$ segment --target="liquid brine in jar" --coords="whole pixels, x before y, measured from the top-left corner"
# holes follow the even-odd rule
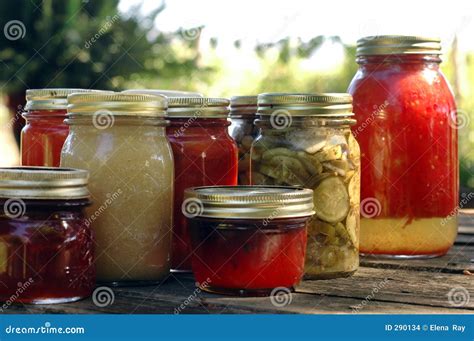
[[[352,111],[352,97],[348,94],[270,94],[259,94],[257,126],[262,129],[251,149],[251,164],[252,184],[279,185],[288,185],[308,188],[313,190],[315,215],[308,231],[308,239],[305,268],[305,278],[330,278],[347,276],[355,272],[359,264],[359,206],[360,184],[360,154],[358,145],[351,132],[350,128],[355,122]]]

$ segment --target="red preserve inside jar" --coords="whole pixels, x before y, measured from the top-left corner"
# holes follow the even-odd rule
[[[446,80],[439,69],[439,41],[412,37],[382,37],[360,40],[358,44],[358,62],[360,67],[349,88],[354,100],[354,111],[357,117],[357,125],[352,128],[361,150],[361,229],[360,251],[367,254],[381,254],[406,257],[433,256],[445,254],[453,244],[457,231],[457,218],[451,216],[458,205],[458,167],[456,117],[456,109],[453,95]],[[393,54],[379,54],[386,50],[389,41]],[[400,48],[409,53],[400,53]]]
[[[169,98],[170,107],[168,111],[171,123],[167,130],[167,135],[173,151],[175,170],[174,192],[175,194],[174,203],[172,251],[171,263],[173,271],[191,271],[191,256],[192,252],[186,218],[182,210],[184,192],[186,188],[198,186],[225,185],[237,185],[237,164],[238,160],[236,144],[227,132],[227,128],[230,124],[227,119],[229,101],[224,99],[198,98],[194,97],[178,98]]]
[[[283,187],[243,186],[230,186],[228,187],[201,187],[186,191],[188,210],[197,216],[189,217],[189,227],[192,247],[195,249],[192,257],[192,268],[196,279],[203,289],[211,292],[247,296],[270,295],[275,288],[287,288],[291,290],[303,277],[308,224],[312,213],[312,190]]]
[[[26,119],[26,124],[22,130],[21,135],[21,162],[23,166],[39,166],[58,167],[60,164],[60,158],[61,150],[69,131],[68,127],[64,122],[67,111],[67,96],[72,93],[79,92],[89,92],[94,90],[76,89],[30,89],[26,91],[27,102],[25,108],[26,112],[22,115]]]
[[[59,171],[28,168],[18,168],[14,169],[0,169],[0,195],[5,198],[0,199],[1,212],[0,221],[0,284],[0,301],[5,302],[2,309],[6,309],[10,305],[18,302],[39,304],[69,302],[89,296],[93,291],[95,284],[95,268],[93,262],[94,240],[92,231],[88,226],[84,211],[89,202],[86,191],[85,187],[76,184],[87,181],[87,172],[70,170]],[[63,192],[69,191],[72,199],[58,198],[52,193],[38,187],[32,190],[16,187],[18,196],[4,197],[9,194],[5,184],[11,185],[20,180],[31,185],[41,178],[44,187],[48,187],[48,181],[56,181],[55,187],[60,183],[71,186]]]

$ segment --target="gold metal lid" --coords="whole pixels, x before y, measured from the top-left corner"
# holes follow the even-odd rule
[[[68,117],[79,115],[92,115],[101,112],[105,112],[117,116],[157,117],[165,117],[168,103],[166,97],[159,95],[137,94],[131,94],[112,92],[110,93],[84,93],[72,94],[68,96]]]
[[[122,93],[135,94],[141,94],[158,95],[162,95],[166,97],[204,97],[201,93],[185,91],[177,90],[172,90],[152,89],[130,89],[122,91]]]
[[[230,116],[235,118],[245,116],[254,116],[257,111],[257,102],[258,96],[233,96],[230,100]]]
[[[370,36],[359,39],[357,42],[356,56],[369,55],[380,55],[403,54],[429,54],[438,55],[442,54],[441,49],[441,42],[439,38],[435,38],[416,36],[388,35],[383,35],[381,36]]]
[[[90,194],[87,188],[88,180],[88,171],[84,170],[67,168],[33,167],[2,167],[0,170],[0,198],[39,199],[63,199],[68,200],[89,198]]]
[[[258,95],[258,109],[257,114],[261,116],[272,116],[282,114],[282,115],[311,117],[311,116],[334,117],[349,117],[354,115],[352,111],[352,96],[347,93],[317,93],[313,94],[297,93],[266,93]]]
[[[231,219],[261,219],[292,218],[310,216],[314,214],[313,207],[313,191],[310,189],[306,189],[294,187],[276,186],[208,186],[185,189],[184,200],[182,207],[183,213],[186,217],[201,217]]]
[[[192,97],[170,97],[168,100],[169,107],[168,108],[168,116],[171,118],[189,118],[193,117],[212,118],[227,118],[229,114],[229,108],[230,100],[222,98]]]
[[[67,96],[73,93],[104,92],[100,90],[83,89],[63,88],[46,88],[44,89],[30,89],[26,90],[26,98],[27,102],[25,106],[25,110],[63,110],[67,109]]]

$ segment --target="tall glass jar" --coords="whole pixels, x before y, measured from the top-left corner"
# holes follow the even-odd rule
[[[167,128],[167,135],[172,147],[175,163],[175,197],[172,254],[172,269],[176,271],[191,271],[191,262],[192,250],[186,217],[194,212],[187,212],[185,208],[184,197],[185,188],[200,186],[227,185],[237,185],[237,147],[234,140],[228,135],[228,128],[229,100],[220,98],[174,97],[170,97],[168,113],[171,125]]]
[[[239,155],[238,170],[238,185],[246,185],[250,184],[250,149],[254,139],[255,139],[258,134],[258,129],[254,124],[254,122],[257,110],[257,96],[233,96],[230,101],[230,112],[231,124],[229,128],[229,134],[237,143]]]
[[[360,154],[358,145],[349,128],[356,122],[352,117],[352,97],[347,94],[278,94],[270,93],[258,95],[258,111],[259,119],[255,121],[260,130],[260,134],[254,142],[251,149],[251,183],[256,184],[289,185],[313,189],[315,216],[309,228],[305,268],[305,277],[313,279],[349,276],[357,270],[359,263],[359,206],[360,184]]]
[[[0,168],[0,301],[5,302],[0,311],[14,302],[44,304],[69,302],[90,296],[95,286],[94,247],[94,238],[92,230],[87,223],[85,209],[90,203],[87,187],[88,172],[83,170],[60,168],[32,167]]]
[[[457,220],[454,213],[458,204],[458,169],[456,111],[454,97],[446,80],[439,68],[441,48],[439,39],[404,36],[379,36],[359,39],[357,47],[357,59],[359,69],[349,87],[349,92],[354,96],[354,111],[358,117],[358,124],[352,128],[362,150],[361,235],[360,249],[362,253],[401,257],[429,257],[444,255],[453,244],[457,233]]]
[[[30,89],[26,91],[26,99],[27,101],[23,115],[27,123],[22,130],[21,135],[21,163],[25,166],[44,166],[55,167],[59,166],[61,150],[69,131],[68,127],[64,122],[67,110],[67,96],[72,93],[85,92],[90,92],[94,90],[78,89]]]
[[[79,167],[90,171],[89,187],[94,204],[88,209],[88,221],[96,233],[97,241],[97,281],[115,284],[148,284],[161,280],[169,274],[170,260],[173,193],[173,161],[171,148],[166,138],[165,129],[167,122],[165,118],[167,102],[163,96],[139,95],[111,93],[107,94],[75,94],[68,97],[69,102],[67,123],[70,127],[70,133],[63,147],[61,165],[71,167]]]

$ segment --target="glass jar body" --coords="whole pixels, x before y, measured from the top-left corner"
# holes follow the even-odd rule
[[[170,125],[167,129],[167,135],[173,151],[175,166],[175,172],[174,189],[175,197],[174,201],[172,255],[172,269],[176,271],[191,271],[191,258],[192,250],[188,230],[187,221],[182,209],[185,189],[191,187],[213,185],[237,185],[237,148],[235,143],[228,133],[227,129],[229,124],[227,119],[199,118],[191,122],[189,118],[172,118]]]
[[[351,132],[349,126],[328,120],[320,120],[308,118],[294,118],[291,127],[283,129],[275,129],[265,122],[261,123],[261,133],[253,143],[251,151],[252,184],[287,185],[300,186],[314,190],[315,215],[309,227],[305,269],[305,278],[330,278],[348,276],[357,270],[359,263],[359,207],[360,185],[360,154],[358,145]]]
[[[197,281],[204,290],[214,292],[245,296],[250,295],[269,295],[274,288],[281,287],[291,289],[299,282],[303,274],[306,244],[306,230],[310,217],[305,217],[280,219],[221,219],[196,217],[189,220],[189,224],[192,245],[195,249],[192,260],[193,271]]]
[[[456,117],[455,101],[449,86],[439,68],[439,57],[426,55],[400,55],[396,56],[368,56],[359,58],[360,67],[348,89],[354,99],[354,109],[359,123],[352,128],[360,144],[362,153],[361,220],[361,253],[400,257],[412,257],[437,256],[445,254],[453,244],[457,233],[457,218],[451,216],[458,204],[458,167]]]
[[[3,284],[0,288],[0,300],[8,304],[18,302],[43,304],[69,302],[90,296],[95,286],[94,247],[94,235],[87,223],[85,210],[88,200],[71,200],[67,201],[51,200],[25,200],[20,202],[17,198],[17,203],[23,202],[21,210],[0,216],[0,280]],[[2,199],[1,204],[7,213],[9,202]]]
[[[141,118],[130,118],[116,117],[112,126],[101,129],[94,127],[90,119],[76,119],[71,122],[70,133],[63,147],[61,162],[62,166],[82,168],[90,171],[89,189],[92,196],[93,204],[87,211],[89,221],[96,234],[97,244],[97,281],[121,285],[150,284],[161,280],[169,274],[173,196],[173,174],[174,170],[171,148],[166,138],[163,124]]]
[[[58,167],[60,163],[61,150],[69,131],[69,127],[64,122],[67,110],[33,110],[23,114],[26,120],[26,124],[23,128],[21,134],[21,162],[23,166],[37,166]]]
[[[254,139],[258,136],[258,128],[253,123],[255,118],[253,115],[250,117],[231,117],[231,124],[229,128],[229,134],[236,142],[238,149],[238,185],[250,185],[250,149]]]

